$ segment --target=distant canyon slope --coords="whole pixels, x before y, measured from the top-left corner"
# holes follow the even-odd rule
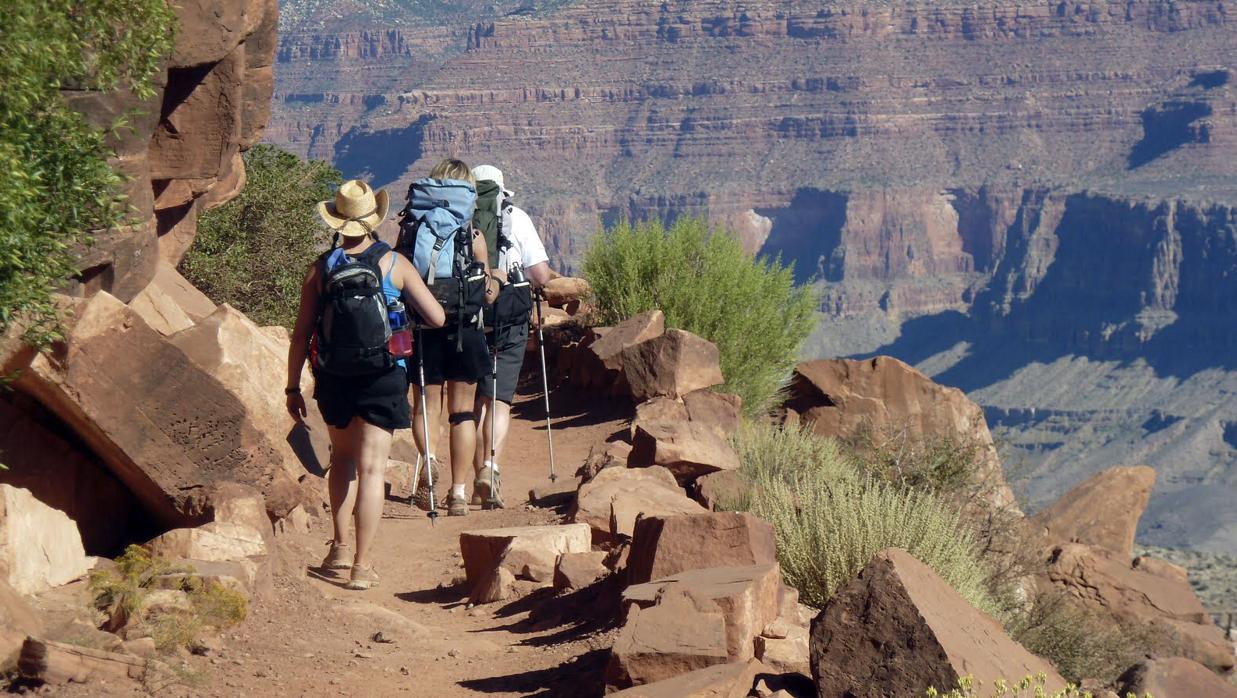
[[[1237,551],[1237,4],[1159,0],[1111,2],[731,2],[483,2],[289,0],[283,4],[274,114],[266,139],[306,156],[331,160],[349,175],[364,174],[397,192],[448,154],[499,165],[549,238],[558,264],[575,266],[600,220],[699,213],[737,229],[751,249],[793,260],[801,278],[822,285],[824,321],[808,350],[815,355],[894,354],[979,400],[1006,448],[1006,466],[1034,508],[1106,465],[1150,463],[1161,475],[1139,535],[1142,543]]]

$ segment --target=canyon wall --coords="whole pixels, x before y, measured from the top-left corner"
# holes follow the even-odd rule
[[[807,349],[813,356],[891,353],[978,397],[1026,470],[1023,492],[1035,503],[1056,495],[1101,466],[1146,459],[1165,473],[1143,525],[1148,541],[1213,547],[1237,544],[1237,521],[1220,511],[1214,524],[1176,520],[1169,511],[1232,479],[1237,415],[1229,414],[1234,341],[1233,204],[1237,202],[1237,26],[1229,3],[1200,1],[815,3],[790,1],[614,2],[604,10],[579,2],[501,3],[492,11],[461,1],[450,14],[428,14],[421,3],[399,2],[339,20],[320,4],[292,0],[284,7],[270,140],[306,156],[330,159],[349,175],[366,175],[395,194],[445,156],[499,165],[548,240],[556,265],[573,268],[598,225],[623,217],[703,215],[736,229],[750,249],[795,262],[798,278],[820,285],[825,322]],[[1065,380],[1087,385],[1089,394],[1072,394]]]
[[[278,0],[182,1],[174,5],[178,23],[175,46],[156,82],[156,93],[145,101],[126,91],[102,92],[65,88],[61,95],[93,124],[105,129],[124,116],[128,126],[108,132],[114,166],[125,176],[124,191],[133,213],[131,223],[116,230],[94,231],[94,244],[79,250],[81,274],[62,289],[78,299],[64,299],[65,336],[44,355],[37,356],[11,336],[0,336],[0,373],[12,379],[0,393],[0,483],[28,489],[41,501],[67,513],[77,524],[89,554],[109,556],[185,520],[171,520],[169,501],[206,499],[204,483],[222,479],[255,480],[271,467],[271,447],[231,473],[219,473],[242,450],[234,445],[255,430],[245,421],[243,406],[229,396],[231,414],[217,406],[226,386],[189,363],[161,338],[212,313],[215,306],[176,274],[174,267],[193,240],[198,213],[234,198],[246,180],[241,153],[259,141],[270,115],[278,16]],[[141,472],[156,471],[177,459],[191,475],[167,498]],[[43,377],[75,373],[82,381],[63,390],[39,383],[40,366],[55,367]],[[116,445],[93,417],[129,427],[131,443]],[[210,453],[192,463],[166,444],[170,434],[178,447]],[[127,445],[140,454],[128,472],[116,466]],[[109,358],[92,363],[91,348],[116,352]],[[125,311],[105,315],[87,310],[107,306]],[[229,346],[229,352],[254,351],[248,346]],[[90,342],[82,338],[91,333],[108,335]],[[157,320],[159,331],[147,326],[144,317]],[[199,352],[211,348],[198,337]]]
[[[198,212],[225,202],[237,194],[245,179],[240,152],[259,141],[270,115],[270,97],[273,92],[278,0],[228,0],[222,3],[189,1],[174,4],[179,24],[176,43],[163,71],[156,79],[157,91],[145,101],[125,91],[103,92],[64,90],[65,98],[95,125],[109,129],[117,117],[127,116],[130,125],[113,133],[108,142],[117,155],[113,163],[126,178],[124,193],[132,208],[132,225],[97,233],[94,244],[81,252],[81,275],[69,290],[81,296],[104,290],[128,302],[152,281],[160,257],[175,265],[193,240]]]

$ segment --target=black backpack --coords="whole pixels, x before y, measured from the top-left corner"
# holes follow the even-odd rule
[[[349,377],[381,373],[396,366],[396,359],[388,351],[391,329],[383,287],[383,274],[379,262],[391,248],[384,243],[376,242],[358,257],[347,256],[339,247],[322,254],[320,260],[324,277],[322,303],[317,328],[315,370],[331,375]]]

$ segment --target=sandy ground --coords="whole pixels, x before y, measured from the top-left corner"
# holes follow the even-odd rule
[[[316,570],[331,534],[326,518],[318,519],[311,534],[283,537],[275,565],[274,592],[255,601],[245,624],[224,633],[205,656],[183,656],[172,661],[183,667],[179,680],[143,687],[114,683],[39,690],[54,695],[123,695],[138,694],[222,696],[590,696],[603,694],[600,678],[614,630],[609,625],[612,612],[602,608],[586,591],[564,599],[546,589],[514,602],[467,608],[458,543],[459,532],[474,529],[552,523],[561,520],[561,512],[525,506],[529,488],[548,484],[548,457],[540,395],[520,394],[503,465],[507,510],[486,512],[475,509],[467,517],[439,517],[433,528],[424,513],[403,500],[389,498],[376,544],[376,568],[382,579],[380,587],[362,593],[343,589],[344,578]],[[570,477],[595,445],[626,426],[622,416],[596,417],[594,401],[588,414],[571,408],[580,397],[556,394],[555,445],[559,474]]]

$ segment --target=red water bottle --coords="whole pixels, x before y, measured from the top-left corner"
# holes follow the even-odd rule
[[[397,300],[388,305],[388,312],[391,330],[391,335],[388,341],[388,351],[394,358],[406,358],[411,356],[413,352],[413,344],[411,332],[408,326],[405,308],[401,301]]]

